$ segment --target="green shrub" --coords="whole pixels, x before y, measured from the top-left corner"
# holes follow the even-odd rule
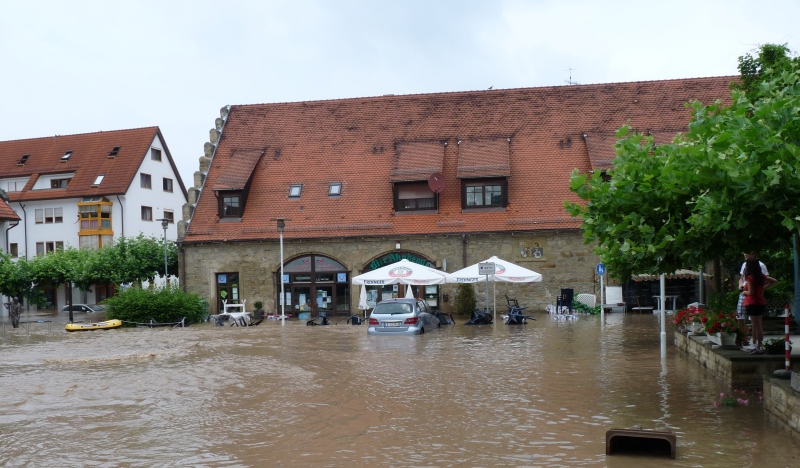
[[[573,309],[579,312],[585,313],[593,315],[596,315],[600,313],[600,305],[595,305],[593,308],[581,302],[577,301],[573,301]]]
[[[103,303],[107,310],[106,319],[119,319],[124,322],[141,323],[149,323],[151,319],[159,323],[175,323],[185,317],[187,322],[196,322],[204,320],[207,314],[205,301],[195,294],[183,292],[179,287],[175,286],[164,288],[142,288],[133,286],[108,299]]]
[[[724,292],[718,292],[710,293],[706,302],[706,309],[711,310],[729,312],[735,312],[740,292],[738,291]]]
[[[470,316],[475,309],[477,304],[477,301],[473,285],[469,283],[459,283],[458,285],[456,294],[454,298],[454,305],[457,315]]]

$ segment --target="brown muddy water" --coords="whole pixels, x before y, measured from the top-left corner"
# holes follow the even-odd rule
[[[667,359],[660,359],[658,317],[610,314],[602,326],[598,317],[582,316],[575,322],[556,322],[544,313],[526,326],[465,326],[462,322],[418,337],[367,337],[366,326],[350,326],[339,318],[329,327],[306,327],[303,322],[267,322],[245,329],[198,324],[184,329],[129,329],[68,333],[63,330],[64,317],[57,317],[50,335],[40,326],[29,334],[8,328],[0,343],[0,465],[10,467],[136,467],[165,466],[232,467],[292,466],[489,467],[653,466],[800,467],[800,444],[765,419],[762,404],[720,409],[712,405],[719,393],[729,391],[669,344]],[[678,435],[677,459],[605,454],[605,431],[633,426],[670,429]]]

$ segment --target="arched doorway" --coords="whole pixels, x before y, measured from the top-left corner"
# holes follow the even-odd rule
[[[283,270],[283,278],[286,303],[285,310],[294,314],[308,312],[315,316],[322,312],[331,315],[350,315],[350,274],[346,267],[331,258],[319,255],[307,255],[285,262]],[[279,299],[280,291],[279,283],[276,304],[277,310],[281,310],[281,304]],[[280,277],[280,269],[276,276]]]
[[[412,285],[395,284],[393,285],[371,286],[366,286],[367,296],[367,303],[370,308],[374,308],[377,303],[387,299],[405,297],[407,288],[411,288],[414,298],[424,298],[428,304],[434,311],[439,309],[439,285],[426,285],[422,286]],[[405,251],[393,252],[377,257],[364,266],[362,274],[382,267],[389,264],[398,262],[403,259],[432,268],[436,268],[435,264],[427,258],[411,252]]]

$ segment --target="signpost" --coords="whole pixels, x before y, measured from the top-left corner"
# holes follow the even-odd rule
[[[601,318],[601,325],[604,321],[604,291],[603,277],[606,271],[604,264],[599,263],[596,268],[597,275],[600,275],[600,296]]]
[[[479,266],[479,275],[486,275],[486,282],[485,305],[485,313],[488,314],[488,294],[489,280],[489,276],[495,274],[495,264],[492,262],[483,262],[478,264]],[[494,311],[495,318],[496,320],[496,311]],[[492,321],[495,322],[495,320]]]

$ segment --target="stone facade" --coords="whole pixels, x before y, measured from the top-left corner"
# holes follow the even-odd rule
[[[776,379],[772,378],[764,379],[764,408],[768,418],[792,434],[795,438],[800,439],[800,393],[794,389],[789,385],[789,381]]]
[[[404,238],[354,238],[319,240],[284,240],[284,262],[304,255],[313,254],[329,257],[346,266],[352,276],[360,274],[372,260],[396,251],[396,244],[401,243],[401,250],[427,259],[441,269],[446,263],[446,271],[452,272],[495,255],[503,259],[541,273],[544,277],[542,283],[524,284],[500,283],[496,284],[498,312],[505,311],[505,294],[509,294],[531,310],[543,309],[549,304],[554,304],[562,288],[573,288],[575,293],[598,293],[599,281],[594,272],[598,259],[584,242],[580,232],[568,232],[421,236]],[[263,300],[267,313],[278,312],[280,257],[279,242],[270,241],[258,242],[193,244],[182,246],[182,284],[189,290],[209,299],[212,313],[216,313],[215,292],[215,272],[239,272],[240,296],[250,303]],[[446,284],[439,288],[441,308],[442,312],[453,312],[452,299],[448,302],[442,302],[444,293],[453,298],[456,291],[456,284]],[[359,288],[351,285],[351,312],[357,312]],[[524,247],[535,244],[542,247],[536,258]],[[484,285],[479,283],[476,287],[479,304],[483,305]],[[490,284],[490,303],[493,289]],[[466,265],[463,260],[466,251]]]
[[[776,355],[749,355],[736,348],[728,349],[712,345],[704,335],[690,336],[676,332],[674,337],[677,348],[696,361],[715,377],[725,383],[728,387],[736,389],[761,389],[763,384],[765,375],[770,375],[776,370],[785,368],[785,357]],[[793,357],[791,363],[793,369],[800,370],[800,360]]]

